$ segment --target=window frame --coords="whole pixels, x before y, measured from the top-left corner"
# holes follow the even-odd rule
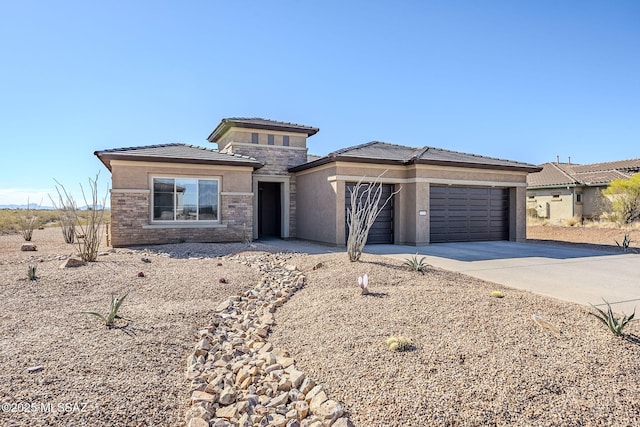
[[[199,176],[177,175],[149,175],[150,196],[149,223],[155,225],[189,225],[196,226],[204,224],[221,224],[221,176]],[[175,193],[175,189],[176,181],[181,179],[190,180],[195,180],[196,192],[196,198],[197,202],[196,211],[198,216],[200,215],[199,211],[200,207],[199,194],[199,185],[200,181],[217,181],[217,186],[216,202],[217,204],[217,219],[211,220],[204,220],[198,219],[192,220],[176,219],[177,211]],[[167,219],[163,220],[154,218],[155,200],[154,181],[158,179],[174,180],[173,199],[173,215],[174,219]]]

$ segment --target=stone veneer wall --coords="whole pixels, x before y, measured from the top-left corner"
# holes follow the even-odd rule
[[[259,178],[260,175],[271,176],[290,176],[289,227],[289,238],[296,238],[296,185],[295,176],[288,173],[288,168],[302,164],[307,161],[307,149],[294,148],[290,148],[279,146],[273,146],[242,144],[238,144],[230,143],[226,150],[233,153],[245,155],[253,157],[265,165],[261,168],[256,170],[253,174]]]
[[[188,227],[182,225],[174,228],[167,225],[155,227],[149,225],[150,192],[144,191],[138,192],[111,190],[111,246],[116,247],[151,244],[158,244],[188,242],[236,242],[252,236],[253,212],[251,195],[221,195],[220,213],[222,217],[221,226],[208,227],[204,226]]]
[[[254,171],[254,175],[289,175],[288,168],[306,163],[307,157],[307,149],[296,148],[277,146],[269,146],[254,144],[237,144],[230,143],[227,149],[231,153],[251,156],[265,165],[263,167]]]

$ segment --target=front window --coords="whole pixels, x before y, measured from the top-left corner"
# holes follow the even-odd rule
[[[217,221],[219,217],[218,209],[219,181],[215,179],[177,178],[153,178],[153,221]]]

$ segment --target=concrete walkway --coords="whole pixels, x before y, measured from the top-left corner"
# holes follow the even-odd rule
[[[428,264],[507,286],[586,305],[590,303],[602,307],[604,298],[611,303],[615,311],[631,314],[637,305],[640,317],[640,255],[613,251],[533,243],[500,242],[474,242],[434,244],[426,246],[370,245],[365,248],[365,253],[377,254],[404,260],[418,253]],[[269,240],[264,243],[274,244],[288,250],[310,253],[344,252],[344,248],[337,248],[300,241]]]

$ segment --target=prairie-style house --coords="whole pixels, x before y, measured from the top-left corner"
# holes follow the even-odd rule
[[[217,147],[207,148],[177,143],[101,150],[94,153],[111,172],[111,242],[114,247],[181,242],[228,242],[268,237],[303,239],[338,246],[346,243],[346,214],[349,201],[349,189],[364,176],[367,183],[385,171],[381,179],[385,196],[399,190],[381,212],[367,243],[422,245],[437,242],[499,240],[522,241],[526,240],[526,201],[527,175],[542,169],[531,164],[458,152],[427,146],[410,147],[375,141],[338,150],[321,157],[308,155],[307,140],[320,130],[314,127],[258,118],[225,118],[219,123],[206,139]]]

